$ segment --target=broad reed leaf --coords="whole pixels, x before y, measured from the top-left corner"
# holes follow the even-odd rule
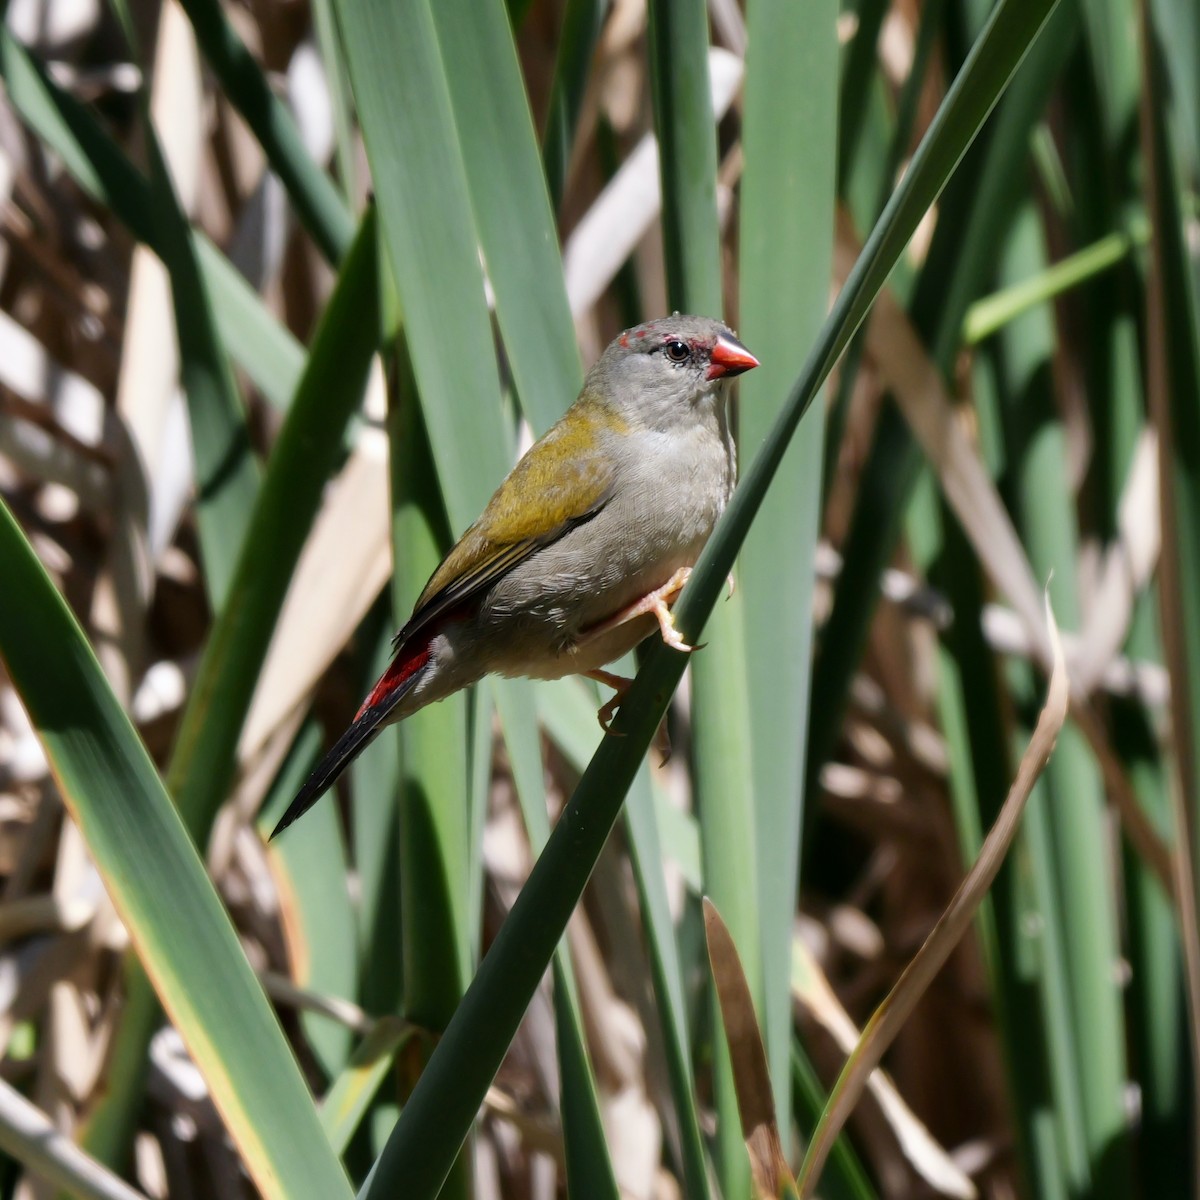
[[[80,629],[5,506],[0,504],[0,543],[9,585],[0,590],[0,654],[41,738],[64,800],[80,828],[155,989],[185,1041],[259,1190],[267,1197],[348,1195],[349,1186],[322,1132],[306,1084],[192,842],[145,749],[108,686]]]

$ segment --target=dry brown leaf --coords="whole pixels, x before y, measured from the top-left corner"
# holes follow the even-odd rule
[[[1061,642],[1047,599],[1045,613],[1053,663],[1046,702],[999,815],[982,846],[978,858],[928,937],[866,1026],[863,1035],[838,1080],[810,1144],[797,1182],[801,1197],[812,1196],[833,1143],[857,1103],[875,1068],[929,985],[961,939],[1000,868],[1015,836],[1029,793],[1047,763],[1068,712],[1070,688]]]
[[[703,906],[708,952],[729,1050],[743,1134],[749,1153],[752,1177],[757,1194],[765,1200],[775,1200],[794,1185],[780,1140],[766,1055],[751,993],[732,936],[711,900],[704,897]]]
[[[942,1194],[967,1199],[977,1197],[978,1192],[971,1180],[955,1163],[906,1103],[888,1074],[878,1067],[868,1076],[867,1085],[892,1129],[907,1160],[926,1182]],[[794,996],[829,1034],[845,1055],[852,1053],[861,1036],[830,986],[816,959],[801,937],[793,938],[792,990]]]

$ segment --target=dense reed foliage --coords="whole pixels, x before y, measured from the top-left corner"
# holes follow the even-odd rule
[[[541,1197],[958,1196],[1183,1200],[1199,1195],[1200,930],[1195,852],[1200,740],[1200,25],[1193,0],[857,0],[343,0],[150,3],[11,0],[0,40],[0,1196]],[[645,643],[612,737],[601,736],[591,684],[488,680],[383,734],[329,797],[272,844],[264,836],[389,659],[391,637],[442,556],[529,442],[567,409],[590,362],[621,328],[675,309],[725,317],[761,361],[735,396],[741,484],[674,611],[696,656]],[[820,1117],[848,1056],[847,1092]]]

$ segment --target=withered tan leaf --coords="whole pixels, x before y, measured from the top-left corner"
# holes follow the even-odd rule
[[[779,1135],[765,1050],[750,991],[735,944],[715,905],[705,896],[703,906],[708,952],[730,1054],[743,1134],[749,1154],[754,1186],[758,1197],[775,1199],[792,1191],[794,1184]]]
[[[812,1139],[798,1178],[800,1197],[812,1196],[835,1138],[856,1105],[874,1069],[932,981],[963,936],[997,874],[1012,843],[1031,790],[1048,761],[1068,711],[1070,688],[1061,642],[1047,598],[1044,610],[1053,663],[1046,702],[999,814],[982,847],[979,856],[928,937],[867,1024],[860,1041],[844,1067]]]

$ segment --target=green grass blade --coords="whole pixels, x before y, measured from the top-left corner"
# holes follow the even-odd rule
[[[387,1075],[391,1072],[394,1060],[413,1038],[425,1036],[416,1027],[395,1017],[381,1018],[358,1046],[346,1068],[333,1083],[321,1106],[321,1122],[336,1153],[343,1154]]]
[[[684,1194],[690,1197],[706,1197],[710,1192],[704,1145],[701,1135],[690,1052],[691,1043],[680,956],[663,874],[663,858],[649,772],[643,768],[634,779],[624,809],[627,834],[663,1038],[663,1048],[680,1131]]]
[[[326,173],[309,156],[290,110],[270,86],[263,71],[235,31],[217,0],[184,0],[182,5],[192,24],[206,60],[220,82],[222,93],[245,119],[289,195],[299,217],[326,258],[336,265],[348,250],[356,230],[353,216]]]
[[[632,783],[624,810],[628,843],[663,1040],[663,1051],[679,1124],[684,1195],[705,1197],[710,1191],[705,1148],[700,1129],[691,1059],[691,1041],[680,954],[663,872],[663,840],[670,842],[671,855],[695,897],[702,893],[698,832],[693,819],[673,806],[660,789],[656,789],[644,764]],[[581,681],[567,678],[537,689],[540,723],[576,771],[583,773],[599,740],[595,697]],[[626,663],[617,663],[616,671],[627,672]],[[666,839],[660,839],[659,827],[667,831]]]
[[[618,714],[616,728],[625,736],[604,739],[434,1053],[361,1196],[385,1196],[395,1180],[403,1179],[407,1195],[419,1199],[436,1195],[589,876],[685,664],[680,656],[660,644],[652,649]],[[798,422],[864,315],[930,203],[936,198],[1054,6],[1052,1],[1008,0],[999,7],[964,66],[830,314],[768,440],[743,479],[680,600],[675,615],[685,635],[694,636],[715,603],[741,543]]]
[[[662,225],[669,301],[682,310],[719,318],[723,311],[719,235],[716,200],[717,153],[708,75],[708,38],[706,10],[701,0],[684,0],[674,3],[652,0],[649,10],[649,46],[655,129],[658,140],[662,197]]]
[[[1168,1200],[1183,1200],[1191,1194],[1189,1132],[1192,1120],[1191,1062],[1180,1054],[1180,1033],[1187,1021],[1182,952],[1175,905],[1153,873],[1137,856],[1127,851],[1124,863],[1128,884],[1130,960],[1132,968],[1130,998],[1131,1060],[1135,1063],[1142,1096],[1142,1120],[1137,1176],[1147,1193]],[[1150,821],[1168,845],[1174,842],[1170,763],[1156,737],[1150,714],[1132,699],[1122,699],[1113,705],[1114,746],[1126,767],[1131,784]],[[1155,627],[1154,596],[1144,595],[1134,614],[1127,651],[1144,659],[1162,661],[1161,642]]]
[[[471,842],[467,808],[467,699],[461,693],[408,717],[394,732],[400,748],[399,844],[403,967],[403,1015],[434,1031],[445,1027],[473,970],[474,948],[465,939],[471,921],[466,912],[467,878]],[[396,568],[392,586],[393,612],[397,624],[406,619],[425,584],[441,560],[451,538],[422,428],[422,411],[415,401],[410,374],[402,365],[389,410],[393,507],[393,543]]]
[[[399,746],[398,847],[402,965],[401,1015],[434,1032],[445,1029],[473,972],[475,948],[467,939],[474,922],[466,910],[472,841],[468,809],[467,696],[460,693],[416,713],[401,723],[393,735]],[[389,410],[395,573],[391,590],[396,623],[403,621],[447,548],[451,537],[425,434],[424,413],[416,401],[411,373],[402,357]],[[441,1194],[448,1200],[470,1196],[468,1155],[460,1156]],[[401,1081],[401,1096],[407,1094],[420,1063],[411,1062]]]
[[[744,168],[740,202],[740,333],[763,364],[740,382],[739,433],[743,448],[756,447],[769,429],[778,403],[801,367],[802,348],[814,337],[826,309],[832,253],[837,132],[838,58],[835,0],[800,6],[785,0],[759,0],[748,9],[748,47],[743,115]],[[798,878],[804,778],[803,757],[808,719],[813,565],[821,511],[825,407],[818,402],[798,432],[744,545],[740,561],[756,809],[758,883],[763,972],[763,1028],[780,1131],[790,1131],[792,1015],[789,958]]]
[[[574,400],[583,379],[566,292],[557,237],[517,57],[502,0],[441,0],[432,7],[459,138],[475,222],[495,300],[495,308],[518,398],[536,433],[543,433]]]
[[[1071,1034],[1077,1046],[1075,1072],[1090,1176],[1073,1179],[1074,1187],[1090,1187],[1094,1195],[1116,1197],[1129,1194],[1129,1132],[1122,1098],[1126,1080],[1124,1019],[1116,974],[1119,955],[1116,912],[1107,879],[1095,866],[1104,858],[1108,838],[1103,789],[1098,769],[1079,731],[1068,725],[1045,772],[1045,818],[1049,839],[1049,876],[1039,884],[1044,894],[1057,894],[1063,957],[1047,956],[1046,971],[1064,974],[1056,989],[1067,997]],[[1055,338],[1048,311],[1042,308],[1007,328],[996,341],[997,370],[1004,390],[1006,450],[1018,526],[1036,576],[1050,579],[1049,590],[1056,615],[1065,626],[1078,628],[1081,618],[1080,583],[1075,572],[1078,550],[1074,503],[1062,465],[1066,457],[1065,432],[1055,414],[1049,379]],[[1001,279],[1028,277],[1042,266],[1044,252],[1038,217],[1030,206],[1021,214],[1000,254]]]
[[[368,215],[314,341],[306,372],[275,446],[226,601],[211,632],[181,723],[167,773],[168,787],[193,838],[202,846],[233,777],[237,742],[290,578],[320,502],[322,490],[338,461],[344,428],[360,401],[378,331],[374,218]],[[145,980],[134,966],[129,973],[129,999],[115,1035],[122,1052],[115,1057],[130,1085],[111,1087],[89,1121],[86,1145],[106,1161],[120,1155],[132,1130],[132,1106],[140,1105],[140,1092],[130,1086],[142,1067],[158,1014]]]
[[[351,1000],[357,996],[358,954],[355,913],[348,885],[346,854],[339,811],[335,804],[317,805],[297,832],[270,845],[272,872],[277,884],[297,985],[317,994]],[[265,840],[319,759],[323,741],[319,726],[311,718],[301,729],[260,810],[257,825]],[[327,1077],[336,1077],[345,1067],[350,1053],[351,1029],[320,1014],[302,1010],[299,1016],[308,1044]]]
[[[542,149],[543,169],[552,210],[557,212],[562,202],[576,129],[586,88],[591,61],[602,26],[607,5],[606,0],[567,0],[559,40]]]
[[[614,1198],[619,1194],[607,1146],[592,1068],[588,1057],[584,1028],[568,944],[564,940],[555,951],[553,964],[555,1025],[561,1078],[560,1102],[569,1194]],[[531,849],[535,856],[541,852],[550,834],[539,733],[535,719],[534,685],[525,680],[493,680],[493,688]]]
[[[650,75],[663,202],[662,227],[669,308],[719,317],[723,312],[720,235],[716,201],[717,152],[707,66],[708,36],[704,0],[652,0],[649,10]],[[694,752],[693,777],[700,822],[705,891],[725,917],[760,1006],[762,986],[756,889],[754,784],[747,699],[746,673],[740,596],[714,611],[705,629],[706,651],[692,660]],[[729,1053],[720,1021],[714,1023],[715,1168],[726,1200],[749,1195],[750,1180]]]
[[[403,985],[398,796],[400,791],[399,741],[386,735],[378,739],[372,753],[361,756],[350,766],[352,805],[352,836],[353,856],[359,879],[359,940],[362,968],[359,996],[364,1007],[372,1013],[394,1013],[400,1010]],[[363,625],[361,640],[368,648],[357,676],[360,694],[365,696],[390,663],[395,626],[390,597],[382,598]]]
[[[0,552],[6,564],[6,587],[0,590],[0,653],[41,737],[58,783],[156,988],[197,1063],[258,1187],[266,1196],[348,1195],[348,1184],[322,1132],[304,1080],[189,837],[146,752],[108,686],[79,627],[41,567],[6,506],[0,504]]]
[[[314,29],[329,90],[334,132],[334,147],[342,192],[351,204],[359,194],[359,169],[356,160],[356,141],[353,120],[353,103],[340,43],[332,0],[314,0],[312,8]]]
[[[1196,741],[1200,731],[1200,339],[1200,315],[1194,262],[1184,230],[1177,149],[1179,116],[1173,118],[1159,101],[1165,87],[1162,34],[1145,10],[1143,26],[1145,72],[1140,129],[1147,165],[1146,184],[1153,231],[1151,250],[1152,271],[1148,291],[1148,402],[1159,437],[1159,497],[1163,542],[1159,594],[1163,641],[1171,680],[1171,711],[1178,789],[1173,789],[1175,834],[1179,840],[1180,921],[1187,988],[1194,1115],[1200,1103],[1200,977],[1198,919],[1200,900],[1196,816],[1200,801],[1200,759]],[[1200,1178],[1200,1152],[1192,1141],[1193,1189]]]
[[[409,0],[395,5],[384,0],[339,0],[337,9],[352,84],[374,180],[382,230],[403,313],[406,340],[451,529],[461,532],[476,518],[512,464],[512,435],[502,422],[499,382],[464,164],[435,28],[427,0]],[[401,57],[406,69],[395,69]]]
[[[1091,282],[1097,276],[1127,259],[1133,249],[1149,242],[1149,224],[1139,219],[1127,232],[1114,232],[1032,276],[974,302],[968,310],[963,325],[963,342],[968,345],[977,345],[1029,310],[1072,289]]]

